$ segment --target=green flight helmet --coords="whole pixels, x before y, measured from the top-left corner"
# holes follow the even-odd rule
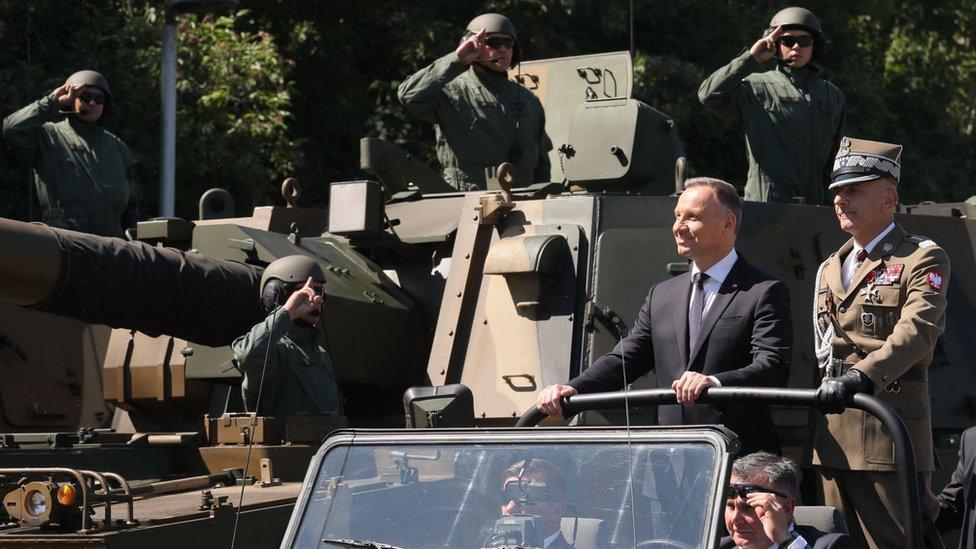
[[[260,295],[263,308],[269,312],[284,304],[295,288],[305,283],[309,277],[316,281],[324,284],[326,280],[324,271],[320,264],[310,257],[303,255],[291,255],[276,260],[265,268],[260,284]]]
[[[103,118],[112,111],[114,106],[111,91],[107,79],[99,72],[92,70],[82,70],[72,74],[64,83],[73,86],[78,85],[93,86],[102,90],[106,97],[103,113],[101,118]]]
[[[511,66],[514,67],[519,63],[521,56],[521,51],[520,44],[514,24],[506,16],[496,13],[485,13],[472,19],[467,26],[463,39],[467,38],[484,28],[487,34],[496,33],[506,34],[513,37],[515,41],[512,52]]]
[[[800,7],[789,7],[779,11],[772,18],[763,36],[769,35],[776,27],[782,26],[784,30],[801,29],[811,33],[814,43],[814,50],[812,58],[815,67],[818,67],[824,63],[826,52],[826,37],[823,31],[819,20],[814,13],[807,9]]]
[[[772,30],[779,26],[798,26],[805,27],[809,32],[822,33],[821,25],[818,19],[811,11],[801,7],[788,7],[777,12],[770,21],[769,26]]]

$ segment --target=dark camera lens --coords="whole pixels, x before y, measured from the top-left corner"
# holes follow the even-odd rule
[[[551,501],[551,496],[549,488],[545,483],[537,482],[521,482],[513,481],[505,485],[502,491],[501,499],[503,505],[511,501],[515,501],[523,505]]]

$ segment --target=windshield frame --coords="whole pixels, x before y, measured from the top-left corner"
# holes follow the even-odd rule
[[[676,443],[707,443],[714,449],[717,463],[711,481],[713,506],[705,516],[706,547],[714,547],[720,538],[718,531],[724,511],[724,495],[729,479],[732,461],[739,445],[735,434],[720,426],[684,426],[678,427],[644,426],[627,429],[622,427],[559,427],[451,429],[341,429],[329,435],[311,460],[300,492],[281,543],[282,548],[293,547],[326,455],[333,450],[348,446],[394,446],[399,445],[422,446],[456,445],[601,443],[611,445],[625,445],[629,442],[659,444]]]

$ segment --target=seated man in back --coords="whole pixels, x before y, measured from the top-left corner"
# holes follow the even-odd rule
[[[853,542],[846,534],[826,533],[809,526],[798,526],[793,519],[794,510],[798,499],[799,472],[796,464],[793,460],[765,452],[757,452],[737,459],[733,464],[724,513],[725,526],[730,535],[721,540],[718,548],[767,549],[773,548],[798,549],[809,547],[816,549],[837,549],[853,547]]]
[[[565,500],[565,484],[562,474],[553,463],[543,459],[518,460],[508,468],[503,475],[500,519],[496,521],[494,531],[484,543],[484,547],[508,547],[514,545],[526,547],[541,547],[545,549],[568,549],[572,548],[561,532],[561,521],[567,506]]]

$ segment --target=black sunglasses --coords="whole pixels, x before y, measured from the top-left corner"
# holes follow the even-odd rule
[[[813,40],[811,36],[802,35],[798,36],[787,35],[779,38],[778,42],[788,48],[792,48],[793,46],[798,44],[801,48],[805,48],[811,46],[813,42]]]
[[[103,105],[105,102],[105,95],[89,92],[84,92],[78,96],[81,101],[86,104],[94,103],[97,105]]]
[[[757,485],[749,484],[730,484],[726,493],[726,499],[733,499],[737,497],[745,500],[750,493],[771,493],[777,496],[786,499],[790,499],[787,495],[772,489]]]
[[[487,38],[485,42],[488,46],[494,49],[498,49],[504,46],[511,48],[513,47],[515,42],[514,38],[508,37],[500,37],[496,36]]]

